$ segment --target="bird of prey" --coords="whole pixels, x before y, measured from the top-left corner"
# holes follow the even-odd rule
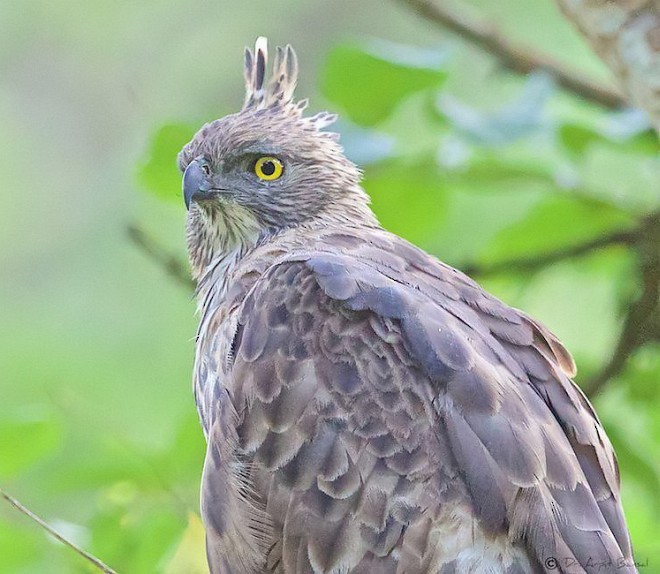
[[[613,449],[590,403],[570,378],[576,373],[572,357],[556,337],[537,321],[488,294],[474,281],[380,226],[360,185],[360,170],[344,156],[337,134],[325,130],[337,117],[326,112],[305,116],[306,100],[293,101],[299,65],[292,47],[278,48],[269,74],[265,38],[245,53],[246,96],[242,111],[205,124],[179,154],[187,216],[187,247],[197,290],[200,317],[194,365],[194,391],[207,443],[201,490],[201,512],[206,531],[207,556],[212,574],[283,573],[421,574],[628,573],[636,572],[620,497],[619,473]]]

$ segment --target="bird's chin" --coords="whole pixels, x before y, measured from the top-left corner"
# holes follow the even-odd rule
[[[214,205],[230,203],[234,203],[234,197],[232,193],[224,190],[222,191],[212,191],[194,194],[192,198],[193,202],[203,207],[211,207]]]
[[[213,229],[214,235],[223,235],[227,233],[233,237],[248,236],[257,236],[261,230],[261,226],[251,210],[237,202],[235,198],[225,193],[215,198],[206,197],[200,201],[192,201],[188,219],[202,221],[204,226]]]
[[[236,201],[231,195],[224,193],[207,193],[199,197],[193,197],[190,206],[189,213],[196,212],[203,215],[209,216],[225,214],[233,210],[236,205]]]

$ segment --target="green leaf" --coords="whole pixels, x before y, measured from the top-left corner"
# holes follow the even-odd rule
[[[445,211],[445,220],[442,225],[437,226],[432,242],[425,246],[439,255],[442,260],[460,268],[465,264],[471,264],[478,260],[481,253],[488,248],[494,237],[514,221],[521,219],[539,202],[542,195],[548,188],[547,184],[540,186],[531,178],[521,178],[515,181],[499,181],[495,178],[491,184],[472,180],[471,172],[452,174],[447,185],[447,197]]]
[[[509,184],[522,184],[531,186],[541,184],[546,188],[555,186],[554,175],[559,168],[558,158],[553,155],[552,150],[538,144],[531,146],[529,139],[496,150],[477,149],[469,161],[465,175],[465,179],[475,185],[475,191],[478,186],[487,189],[494,185]]]
[[[646,131],[626,137],[609,136],[591,125],[581,124],[574,122],[566,122],[559,127],[558,134],[560,141],[565,149],[575,157],[581,156],[593,145],[606,144],[623,152],[630,152],[649,155],[657,155],[659,150],[657,138],[651,131]]]
[[[129,485],[120,485],[99,499],[99,511],[89,523],[93,538],[89,550],[96,555],[102,556],[120,572],[155,572],[154,565],[166,560],[185,526],[186,520],[177,507],[179,502],[171,493],[160,497],[146,496],[130,491]]]
[[[35,463],[58,446],[61,438],[60,427],[47,413],[35,412],[13,418],[0,420],[0,476],[4,479],[15,475],[27,467]]]
[[[187,124],[167,124],[160,128],[152,137],[146,156],[138,167],[137,176],[140,185],[146,190],[160,198],[169,201],[181,201],[181,176],[176,163],[177,155],[181,149],[192,137],[197,128]]]
[[[511,225],[500,233],[482,255],[483,260],[492,262],[536,255],[571,246],[593,239],[603,234],[631,227],[635,223],[631,217],[619,210],[606,204],[581,200],[568,195],[562,196],[553,194],[533,209],[527,217]]]
[[[162,475],[167,475],[169,483],[183,482],[189,480],[197,484],[200,472],[203,467],[206,445],[197,413],[191,410],[188,415],[184,418],[178,428],[174,439],[164,451],[156,453],[144,452],[144,458],[149,460],[150,466]]]
[[[26,565],[30,563],[38,553],[40,538],[44,535],[37,527],[11,514],[13,509],[8,509],[1,512],[3,518],[0,522],[0,571],[7,572],[27,572]],[[5,515],[12,520],[5,522]],[[7,504],[2,499],[1,504]]]
[[[574,356],[578,366],[578,381],[598,369],[611,357],[620,327],[618,291],[615,278],[617,270],[625,268],[626,254],[620,250],[600,252],[577,260],[566,260],[538,271],[533,277],[519,300],[511,303],[522,308],[528,313],[548,326],[562,341]],[[592,325],[599,325],[596,330]]]
[[[594,129],[590,127],[577,124],[572,124],[568,123],[561,126],[558,131],[559,138],[566,150],[575,155],[581,155],[592,143],[603,140],[603,136]]]
[[[442,136],[446,134],[448,127],[433,112],[434,98],[427,92],[420,92],[411,95],[401,102],[384,121],[379,124],[378,128],[380,132],[387,134],[394,139],[393,154],[398,158],[406,158],[411,163],[418,163],[421,158],[434,156],[437,152],[438,145]]]
[[[431,161],[410,165],[404,165],[391,161],[369,170],[365,177],[364,186],[372,199],[372,207],[384,227],[419,245],[429,244],[445,217],[446,191],[436,165]]]
[[[595,198],[617,206],[631,213],[644,215],[660,208],[660,155],[642,155],[626,150],[620,150],[607,145],[595,145],[590,147],[580,167],[582,184],[587,192]]]
[[[165,574],[208,574],[208,568],[205,556],[205,535],[204,528],[200,519],[196,514],[190,513],[188,519],[188,525],[176,547],[172,556],[163,570]]]
[[[409,95],[430,88],[438,88],[448,76],[442,68],[443,55],[437,52],[432,52],[392,45],[384,42],[372,42],[366,45],[353,45],[341,46],[332,51],[327,61],[322,80],[322,91],[331,101],[341,107],[354,122],[368,126],[373,125],[386,118],[399,102]]]
[[[502,145],[534,134],[545,129],[544,106],[555,90],[553,79],[545,72],[537,72],[529,75],[518,95],[512,100],[495,110],[483,111],[467,104],[448,94],[442,94],[437,101],[438,110],[457,130],[473,141],[487,145]]]
[[[656,343],[649,343],[647,346],[640,349],[633,355],[628,360],[626,372],[626,378],[630,384],[630,393],[631,399],[637,402],[640,406],[645,405],[653,405],[660,408],[660,386],[657,381],[660,381],[660,344]],[[655,423],[658,429],[657,437],[660,439],[660,421],[656,417]]]
[[[619,134],[611,127],[573,121],[565,123],[558,128],[558,135],[563,149],[574,163],[575,176],[585,194],[635,214],[646,214],[660,207],[660,195],[659,191],[660,173],[659,147],[656,135],[647,130],[626,135]]]

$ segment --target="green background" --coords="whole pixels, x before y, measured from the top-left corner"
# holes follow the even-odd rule
[[[197,500],[204,447],[190,388],[196,310],[190,292],[129,241],[127,226],[134,223],[183,260],[184,209],[174,154],[201,123],[237,109],[242,101],[242,50],[258,35],[267,35],[273,44],[293,43],[302,66],[298,97],[311,96],[311,109],[338,111],[346,152],[365,168],[365,184],[381,222],[457,267],[481,267],[573,246],[615,231],[635,228],[639,219],[659,208],[657,144],[638,115],[607,112],[557,89],[543,73],[524,78],[504,72],[494,60],[392,1],[330,2],[294,0],[279,2],[143,1],[53,1],[0,2],[0,272],[0,485],[70,538],[121,572],[204,573]],[[631,248],[614,246],[532,271],[484,273],[477,277],[490,291],[546,323],[574,352],[581,381],[596,373],[612,355],[627,307],[639,292],[638,260]],[[634,353],[623,372],[609,381],[594,402],[620,457],[625,508],[642,572],[659,572],[660,460],[660,353],[651,343]],[[463,6],[485,14],[512,39],[545,51],[592,78],[611,82],[608,72],[549,0],[479,0]],[[0,573],[91,572],[90,566],[0,499]]]

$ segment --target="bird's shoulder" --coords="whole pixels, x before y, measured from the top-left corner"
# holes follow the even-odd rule
[[[490,294],[469,277],[400,237],[379,228],[358,228],[317,230],[313,233],[286,236],[259,249],[239,267],[233,279],[229,300],[236,306],[241,303],[243,317],[251,311],[256,297],[260,297],[259,304],[267,304],[275,288],[281,290],[283,295],[298,301],[305,290],[338,302],[346,309],[371,312],[377,315],[402,322],[411,337],[421,343],[426,337],[422,331],[433,328],[424,321],[440,315],[451,318],[454,327],[471,331],[471,340],[478,338],[486,342],[511,371],[524,378],[524,370],[534,369],[534,358],[541,357],[544,366],[558,369],[569,377],[575,374],[575,365],[569,352],[550,330],[521,311],[511,307]],[[524,348],[534,349],[534,354],[524,352],[513,361],[510,353],[503,352],[502,346],[519,352]],[[419,357],[429,369],[433,370],[433,356]],[[443,342],[441,337],[435,342],[427,340],[423,346],[435,348]],[[438,338],[434,327],[427,335]],[[321,287],[320,291],[312,290],[312,285]],[[291,280],[295,274],[299,282]]]

